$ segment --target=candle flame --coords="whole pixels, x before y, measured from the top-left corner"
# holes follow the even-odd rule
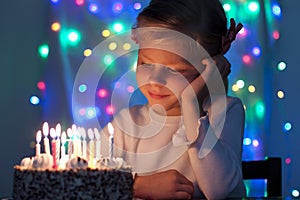
[[[67,132],[63,131],[61,137],[61,142],[63,146],[66,142],[66,133]]]
[[[86,137],[86,133],[85,129],[81,127],[79,130],[79,136],[81,136],[85,141]]]
[[[108,126],[108,130],[110,135],[113,135],[114,133],[114,129],[111,123],[109,121]]]
[[[36,135],[36,142],[39,143],[40,143],[42,137],[42,133],[41,130],[39,130]]]
[[[94,134],[92,130],[93,129],[88,129],[88,136],[90,140],[93,140],[94,138]]]
[[[56,135],[56,132],[54,128],[51,128],[50,131],[50,136],[53,138],[51,139],[55,139]]]
[[[49,126],[47,122],[44,122],[43,127],[43,133],[45,137],[47,137],[49,133]]]
[[[97,128],[94,128],[94,131],[96,140],[100,140],[100,134]]]
[[[60,137],[61,133],[61,126],[59,122],[56,126],[56,130],[55,128],[57,136]]]
[[[73,133],[71,128],[68,128],[67,130],[67,134],[69,138],[72,138],[73,137]]]

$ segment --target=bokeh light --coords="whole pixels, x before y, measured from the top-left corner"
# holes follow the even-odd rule
[[[104,64],[108,66],[112,64],[114,60],[113,56],[109,54],[107,55],[105,55],[103,60]]]
[[[240,90],[241,89],[244,88],[245,84],[246,83],[242,80],[238,80],[236,83],[236,84]]]
[[[141,3],[137,2],[133,4],[133,8],[136,10],[140,10],[142,7]]]
[[[75,4],[79,6],[83,6],[85,2],[85,0],[75,0]]]
[[[108,96],[108,91],[105,89],[102,88],[98,90],[98,93],[97,93],[100,98],[104,98]]]
[[[285,70],[287,66],[285,62],[279,62],[277,66],[277,68],[280,72],[281,71]]]
[[[246,146],[251,144],[252,142],[253,141],[249,138],[244,138],[243,142],[244,146],[245,144]]]
[[[124,43],[123,45],[123,49],[127,51],[131,49],[131,44],[129,43]]]
[[[91,56],[92,54],[92,50],[91,49],[87,49],[83,51],[85,52],[83,53],[85,57]]]
[[[54,4],[56,4],[60,2],[60,0],[49,0]]]
[[[52,22],[51,29],[52,31],[57,32],[60,30],[61,26],[59,22],[54,22],[53,24]]]
[[[283,131],[285,132],[289,132],[292,128],[292,124],[289,122],[287,122],[283,124]]]
[[[105,37],[109,37],[111,34],[109,30],[103,30],[102,32],[102,36]]]
[[[291,164],[291,158],[289,157],[285,159],[285,163],[288,165]]]
[[[253,55],[257,57],[261,55],[261,51],[260,47],[256,46],[254,47],[253,47],[252,51]]]
[[[39,81],[37,84],[37,88],[42,91],[45,91],[46,89],[46,85],[44,81]]]
[[[280,34],[279,31],[275,30],[275,32],[274,30],[272,35],[275,40],[278,40],[280,38]]]
[[[84,93],[87,89],[87,85],[85,84],[81,84],[78,89],[80,91],[78,92]]]
[[[250,93],[254,93],[256,90],[255,86],[251,85],[248,86],[248,90]]]
[[[285,93],[283,91],[279,90],[277,93],[277,97],[281,99],[285,97]]]
[[[120,33],[124,31],[124,29],[125,29],[123,24],[119,22],[115,22],[117,23],[114,23],[112,27],[113,27],[113,29],[116,33]]]
[[[115,109],[114,106],[110,105],[109,104],[106,108],[106,113],[109,115],[113,115],[115,113]]]
[[[272,8],[272,12],[275,16],[280,17],[281,15],[281,9],[279,5],[277,4],[273,4]]]
[[[38,50],[39,54],[41,58],[46,59],[48,58],[49,52],[49,48],[48,44],[44,44],[40,46],[39,45]]]
[[[112,51],[116,50],[118,46],[116,42],[112,42],[108,45],[108,49]]]
[[[255,105],[255,109],[256,115],[259,119],[263,119],[263,118],[265,114],[265,106],[263,101],[257,101],[257,103]]]
[[[88,8],[91,13],[96,14],[99,12],[99,8],[97,4],[95,3],[91,3]]]
[[[299,192],[300,191],[295,189],[293,190],[292,191],[292,195],[293,197],[298,198],[300,194]]]
[[[259,141],[257,139],[253,139],[255,140],[252,140],[252,144],[254,147],[258,147],[259,145]]]
[[[242,58],[243,63],[247,65],[251,64],[252,60],[251,56],[246,54],[247,55],[243,55]]]
[[[123,4],[119,2],[115,2],[117,3],[114,3],[113,8],[114,9],[112,9],[114,13],[120,13],[123,9]]]
[[[30,103],[33,105],[38,105],[40,102],[40,98],[37,96],[34,95],[30,97]]]

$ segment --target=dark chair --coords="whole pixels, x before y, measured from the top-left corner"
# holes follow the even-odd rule
[[[281,158],[274,157],[270,157],[265,160],[249,161],[243,161],[242,164],[243,178],[244,180],[253,179],[266,179],[267,181],[267,197],[278,197],[282,196],[282,173],[281,162]]]

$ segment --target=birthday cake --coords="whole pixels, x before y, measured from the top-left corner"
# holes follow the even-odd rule
[[[100,156],[100,158],[91,157],[79,151],[76,146],[81,143],[78,143],[71,148],[74,150],[70,155],[65,155],[57,157],[55,156],[57,153],[51,144],[52,150],[50,154],[45,140],[46,152],[42,153],[38,152],[40,150],[38,145],[36,156],[23,158],[20,164],[14,167],[13,195],[12,194],[14,200],[25,199],[110,199],[133,199],[133,179],[131,171],[131,166],[128,166],[122,158],[116,158],[111,155],[107,157]]]

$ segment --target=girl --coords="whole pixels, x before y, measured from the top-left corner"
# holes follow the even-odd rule
[[[230,66],[222,56],[229,48],[237,33],[241,29],[241,25],[235,26],[234,20],[231,20],[231,27],[227,32],[227,22],[223,8],[218,0],[152,0],[148,6],[140,13],[137,19],[137,26],[133,33],[133,37],[140,46],[138,54],[138,65],[136,73],[137,82],[140,90],[149,102],[145,105],[138,105],[121,111],[114,119],[112,123],[115,129],[114,134],[115,155],[122,157],[132,166],[135,173],[134,192],[135,197],[145,199],[187,199],[196,198],[219,199],[230,197],[242,197],[246,194],[242,179],[241,162],[242,145],[244,125],[244,109],[240,100],[226,95],[226,80],[230,70]],[[107,128],[104,128],[105,135],[109,135]],[[210,57],[214,57],[215,63]]]

